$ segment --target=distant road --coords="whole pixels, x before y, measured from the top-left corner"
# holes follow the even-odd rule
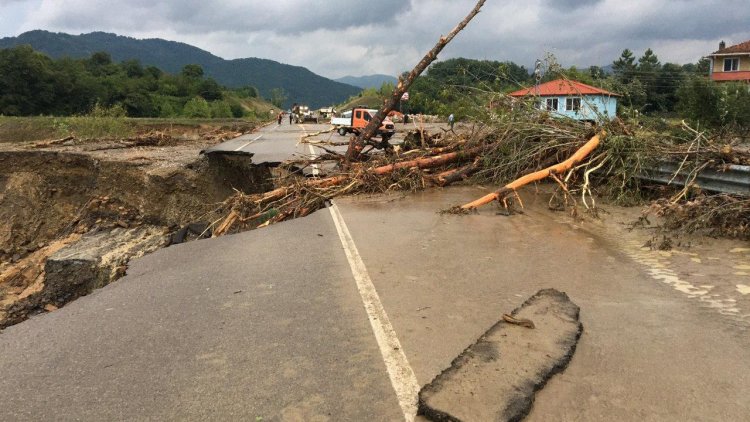
[[[204,153],[245,154],[251,155],[253,164],[277,165],[282,162],[294,157],[306,157],[315,156],[326,152],[312,145],[299,143],[302,135],[324,131],[332,127],[328,124],[289,124],[288,119],[284,119],[281,125],[274,123],[263,127],[257,131],[216,145],[203,151]],[[414,124],[410,123],[406,125],[396,124],[396,135],[389,141],[394,144],[400,143],[403,139],[406,132],[415,129]],[[346,142],[350,137],[346,136],[341,136],[334,132],[322,134],[310,139],[317,141]],[[444,125],[434,124],[424,124],[425,129],[433,133],[439,132]],[[347,147],[333,147],[337,151],[344,152]]]
[[[219,144],[205,150],[205,154],[217,153],[240,154],[252,154],[252,162],[259,165],[264,164],[275,165],[291,158],[308,156],[320,153],[317,149],[309,145],[299,143],[301,137],[306,133],[311,133],[328,129],[331,125],[321,124],[289,124],[288,119],[284,119],[281,125],[274,123],[264,127],[257,131]]]

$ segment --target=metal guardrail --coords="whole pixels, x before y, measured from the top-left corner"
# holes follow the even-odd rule
[[[742,165],[728,165],[722,171],[711,169],[705,169],[699,172],[695,180],[695,185],[705,190],[746,196],[750,196],[750,166]],[[637,177],[646,180],[650,180],[660,183],[684,186],[691,177],[689,171],[681,170],[676,176],[675,174],[679,168],[679,164],[670,162],[663,162],[654,167],[646,168],[642,175]]]

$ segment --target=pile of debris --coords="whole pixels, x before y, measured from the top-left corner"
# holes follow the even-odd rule
[[[750,154],[743,139],[735,139],[728,143],[696,131],[683,122],[665,133],[617,119],[599,127],[569,119],[557,119],[533,109],[509,105],[486,112],[467,132],[429,133],[421,128],[407,134],[403,144],[383,151],[371,146],[364,148],[356,161],[348,161],[346,155],[331,150],[317,159],[295,161],[287,165],[327,168],[334,162],[337,168],[324,177],[307,178],[291,175],[277,182],[277,189],[262,194],[248,195],[238,193],[223,203],[219,212],[225,216],[212,224],[214,236],[261,227],[281,221],[306,215],[324,206],[327,200],[341,195],[395,191],[413,191],[435,186],[444,186],[463,181],[501,186],[498,190],[476,201],[454,207],[449,212],[464,213],[493,201],[499,201],[508,212],[523,206],[515,192],[528,183],[548,180],[557,187],[550,200],[550,208],[567,210],[575,215],[581,211],[596,212],[596,197],[604,196],[616,199],[639,194],[650,186],[638,175],[665,159],[680,162],[679,171],[688,175],[685,185],[660,191],[671,196],[651,209],[666,217],[674,215],[676,220],[696,221],[682,227],[689,230],[701,229],[700,221],[715,228],[722,221],[740,221],[717,232],[733,237],[748,238],[747,220],[750,212],[747,199],[736,195],[710,195],[695,186],[695,176],[702,170],[750,162]],[[686,207],[692,211],[688,214],[676,212]]]

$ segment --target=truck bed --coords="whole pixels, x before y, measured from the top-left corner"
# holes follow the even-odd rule
[[[344,126],[348,127],[351,126],[352,122],[352,118],[350,116],[349,118],[343,117],[333,117],[331,120],[331,124],[335,126]]]

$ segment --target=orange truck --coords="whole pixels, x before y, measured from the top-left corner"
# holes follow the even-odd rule
[[[331,124],[336,127],[339,135],[344,136],[349,133],[359,134],[367,125],[377,112],[377,110],[357,107],[349,111],[342,113],[341,117],[332,117]],[[381,137],[385,141],[389,140],[395,133],[395,127],[393,121],[387,116],[381,124],[377,131],[376,135]]]

